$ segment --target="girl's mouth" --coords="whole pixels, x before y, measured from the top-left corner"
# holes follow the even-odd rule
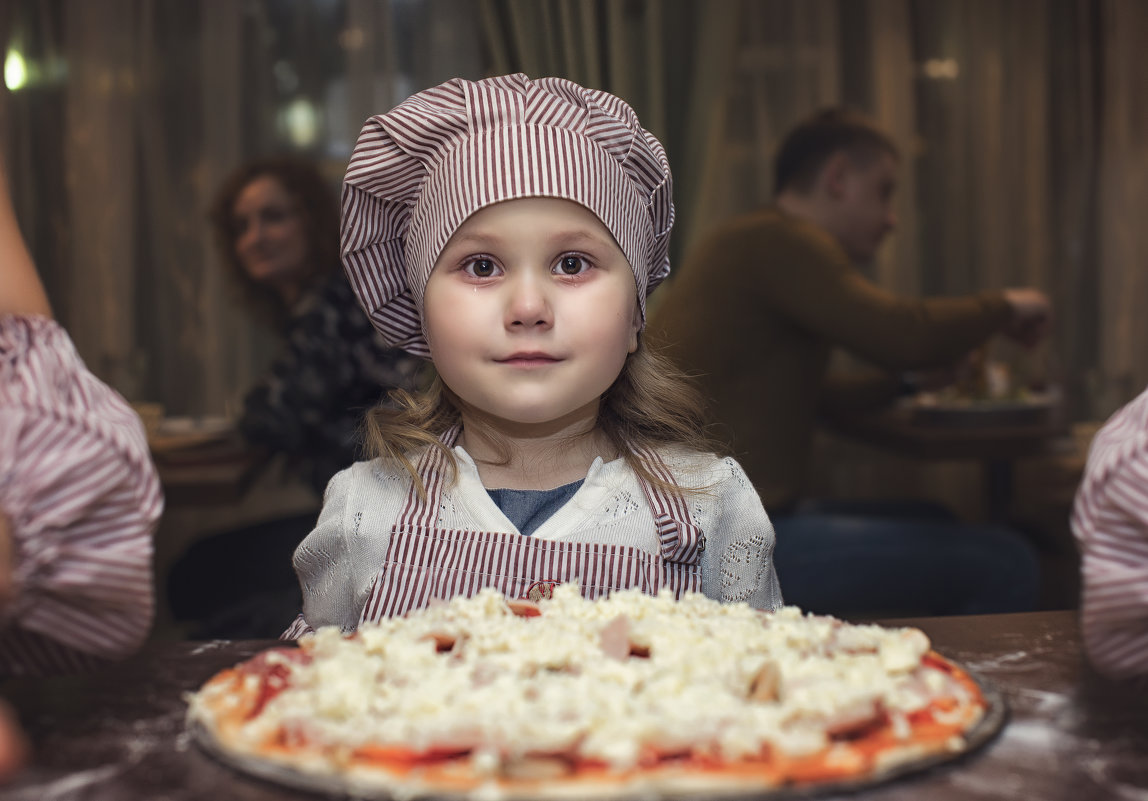
[[[547,366],[555,364],[563,360],[544,353],[534,352],[528,353],[517,353],[503,359],[496,360],[498,363],[515,367],[536,367]]]

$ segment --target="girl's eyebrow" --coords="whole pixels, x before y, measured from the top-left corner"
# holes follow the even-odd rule
[[[557,234],[551,238],[552,243],[564,245],[568,247],[583,244],[591,244],[606,245],[614,243],[612,237],[606,236],[582,229],[579,229]]]
[[[477,232],[462,232],[453,236],[449,244],[452,246],[463,245],[485,247],[496,245],[501,241],[500,238],[494,235]]]
[[[555,247],[575,247],[581,245],[605,245],[612,244],[612,238],[581,229],[575,229],[567,231],[562,231],[547,237],[548,244]],[[501,244],[502,240],[498,235],[480,231],[462,232],[452,241],[452,247],[461,245],[484,248],[492,248]]]

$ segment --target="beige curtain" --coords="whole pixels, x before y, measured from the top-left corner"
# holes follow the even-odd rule
[[[699,160],[701,175],[694,197],[686,197],[682,205],[689,218],[685,229],[689,240],[721,220],[767,203],[772,195],[772,154],[787,129],[803,116],[816,108],[837,103],[840,97],[837,3],[832,0],[812,0],[802,3],[772,1],[722,4],[737,14],[726,47],[738,53],[728,73],[717,77],[705,90],[718,98],[718,110],[709,124],[708,135],[696,137],[699,145],[689,156]]]
[[[482,65],[477,8],[468,0],[425,0],[421,3],[354,0],[330,3],[215,0],[19,0],[1,5],[0,34],[5,45],[19,44],[37,74],[35,84],[4,98],[0,122],[18,213],[57,312],[92,370],[132,400],[160,400],[171,414],[234,414],[245,391],[269,363],[277,341],[238,307],[223,273],[205,216],[212,198],[225,176],[245,159],[292,150],[317,161],[336,188],[362,122],[417,90],[454,76],[481,77]],[[283,134],[281,109],[291,97],[306,99],[316,111],[319,138],[312,144],[292,145]]]
[[[1093,400],[1101,414],[1139,393],[1148,383],[1148,290],[1148,227],[1143,223],[1148,210],[1148,90],[1145,85],[1143,60],[1148,34],[1148,4],[1131,0],[1107,0],[1101,6],[1103,47],[1101,66],[1105,93],[1101,121],[1099,174],[1097,200],[1098,231],[1093,278],[1099,282],[1099,355]]]
[[[921,154],[917,123],[916,73],[911,8],[908,0],[868,0],[865,10],[867,39],[866,58],[861,65],[849,65],[845,69],[858,69],[860,86],[864,88],[866,101],[862,104],[859,98],[845,98],[850,104],[861,105],[902,145],[903,159],[895,201],[900,234],[893,237],[879,255],[875,267],[875,278],[886,287],[907,294],[920,294],[922,287],[921,263],[918,230],[917,161]]]
[[[135,154],[136,150],[135,101],[139,81],[138,58],[140,51],[138,4],[135,0],[108,0],[100,4],[71,0],[64,5],[64,44],[69,56],[70,77],[65,99],[63,164],[69,193],[66,198],[72,259],[66,269],[69,291],[67,324],[88,366],[128,397],[138,397],[140,355],[135,320],[137,276],[132,268],[137,227]]]

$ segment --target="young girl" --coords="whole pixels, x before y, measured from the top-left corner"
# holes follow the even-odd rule
[[[647,295],[668,273],[668,240],[673,218],[670,171],[663,148],[619,98],[563,80],[513,75],[476,82],[454,80],[412,97],[388,113],[368,120],[353,153],[343,189],[343,261],[361,304],[387,341],[432,360],[439,378],[426,397],[409,397],[399,410],[380,406],[367,417],[368,442],[378,457],[341,472],[331,481],[317,527],[297,549],[294,562],[304,593],[304,611],[286,638],[325,624],[345,630],[490,585],[513,598],[544,599],[557,583],[578,582],[587,598],[634,586],[652,594],[663,587],[771,610],[782,602],[772,562],[774,530],[739,464],[703,451],[700,407],[679,376],[640,345]]]

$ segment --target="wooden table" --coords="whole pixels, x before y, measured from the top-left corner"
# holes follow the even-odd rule
[[[910,407],[891,407],[874,413],[854,415],[836,415],[822,421],[831,431],[888,451],[915,458],[934,460],[978,460],[983,464],[986,512],[990,519],[1001,520],[1006,517],[1012,498],[1013,464],[1016,460],[1054,453],[1066,441],[1067,427],[1053,415],[1035,418],[1029,422],[994,421],[990,416],[979,422],[975,415],[965,424],[940,424],[923,421]]]
[[[907,622],[925,629],[937,647],[1001,689],[1011,705],[1011,719],[993,743],[958,762],[847,797],[856,801],[1013,801],[1017,799],[1052,801],[1142,800],[1148,797],[1148,690],[1103,680],[1084,664],[1075,615],[1070,612],[1041,612],[1012,615],[918,619]],[[35,762],[16,783],[0,790],[3,801],[193,801],[264,801],[313,797],[271,786],[230,771],[200,751],[184,733],[182,693],[194,689],[215,672],[271,644],[267,642],[183,642],[151,647],[129,662],[89,677],[8,683],[0,691],[15,704],[37,749]]]
[[[195,506],[229,504],[241,500],[268,459],[268,454],[248,446],[237,434],[224,439],[181,447],[152,448],[152,452],[168,506]]]

